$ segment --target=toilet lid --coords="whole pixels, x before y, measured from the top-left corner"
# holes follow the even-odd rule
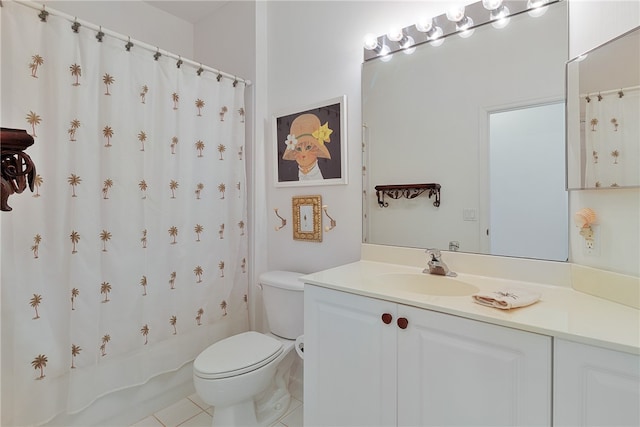
[[[193,366],[195,375],[207,379],[217,379],[235,376],[257,369],[267,364],[279,356],[283,350],[283,344],[276,339],[254,331],[250,331],[226,338],[213,344],[203,351],[195,360]]]

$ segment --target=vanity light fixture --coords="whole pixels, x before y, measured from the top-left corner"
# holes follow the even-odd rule
[[[479,0],[474,3],[464,6],[456,6],[437,16],[420,20],[414,24],[401,29],[396,29],[378,37],[370,33],[365,37],[364,52],[364,61],[380,58],[386,61],[390,60],[393,53],[401,50],[407,53],[411,53],[414,47],[426,43],[437,46],[443,43],[446,37],[455,34],[465,37],[471,36],[476,27],[489,23],[496,28],[504,28],[508,23],[510,17],[525,12],[534,17],[543,15],[551,4],[566,0]]]

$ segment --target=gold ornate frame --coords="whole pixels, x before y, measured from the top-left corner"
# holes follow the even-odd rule
[[[310,196],[296,196],[292,197],[293,223],[293,240],[317,242],[322,242],[322,232],[321,195],[312,195]]]

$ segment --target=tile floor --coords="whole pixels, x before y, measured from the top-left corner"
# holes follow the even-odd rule
[[[157,412],[150,416],[135,423],[132,427],[211,427],[213,408],[205,403],[195,394],[179,401],[168,407]],[[271,426],[276,427],[303,427],[303,406],[302,402],[292,396],[291,403],[286,413],[277,421]]]

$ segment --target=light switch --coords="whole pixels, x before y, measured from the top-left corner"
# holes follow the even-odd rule
[[[466,221],[476,221],[477,219],[477,213],[476,209],[472,208],[464,208],[463,211],[463,220]]]

